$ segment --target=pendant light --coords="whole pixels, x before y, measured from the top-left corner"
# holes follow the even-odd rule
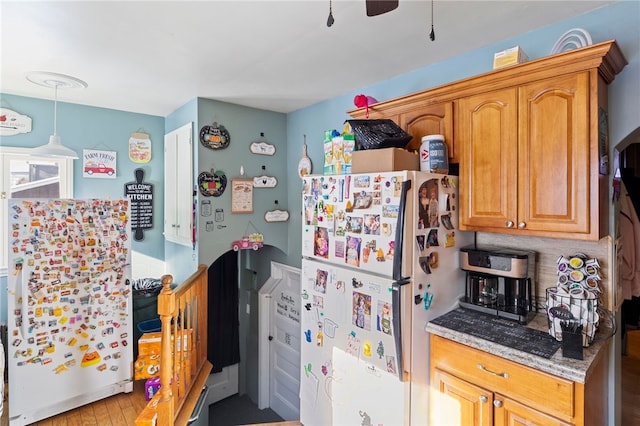
[[[58,89],[86,88],[88,84],[83,81],[67,75],[47,72],[32,72],[26,75],[27,80],[35,84],[45,87],[54,88],[55,97],[54,100],[54,126],[53,135],[49,136],[49,143],[32,149],[31,154],[35,156],[50,157],[58,157],[75,159],[79,158],[76,152],[62,144],[60,138],[57,134],[57,95]]]

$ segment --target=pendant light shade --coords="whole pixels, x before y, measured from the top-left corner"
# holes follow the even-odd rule
[[[47,144],[34,148],[31,153],[36,156],[65,158],[78,159],[79,157],[75,151],[63,145],[60,138],[57,134],[57,92],[59,88],[65,89],[78,88],[86,88],[87,84],[83,81],[67,75],[47,72],[34,72],[27,74],[26,78],[33,83],[46,87],[53,88],[55,92],[54,105],[54,128],[53,135],[50,136]]]

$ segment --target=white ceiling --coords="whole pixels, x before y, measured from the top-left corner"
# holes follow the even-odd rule
[[[43,1],[0,1],[1,61],[0,92],[53,100],[53,91],[25,80],[25,74],[32,71],[46,71],[71,75],[88,82],[87,89],[58,91],[58,99],[62,101],[162,116],[166,116],[196,96],[286,113],[499,41],[599,7],[612,1],[467,1],[437,0],[434,4],[436,42],[429,41],[431,22],[431,1],[401,0],[397,10],[375,17],[366,17],[365,0],[333,0],[334,26],[326,27],[330,0],[250,1]]]

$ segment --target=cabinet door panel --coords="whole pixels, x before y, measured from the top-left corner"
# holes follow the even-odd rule
[[[413,136],[413,138],[406,148],[410,150],[419,150],[422,137],[427,135],[438,134],[444,135],[448,150],[448,155],[451,163],[459,163],[458,154],[455,148],[453,130],[453,105],[451,101],[446,103],[436,104],[423,107],[418,110],[409,111],[400,115],[400,126]]]
[[[589,233],[589,172],[590,168],[589,109],[589,75],[585,72],[541,81],[521,87],[519,94],[519,156],[518,221],[528,230],[536,230]]]
[[[516,221],[517,204],[517,91],[513,88],[503,90],[461,99],[458,104],[459,124],[456,133],[461,146],[460,189],[460,229],[471,229],[475,227],[505,229],[508,223]]]
[[[571,426],[571,424],[558,419],[531,408],[496,393],[494,397],[497,404],[494,412],[495,426]]]
[[[448,374],[436,368],[432,377],[431,415],[431,424],[437,425],[460,426],[493,425],[493,393]]]
[[[192,216],[193,202],[193,181],[192,124],[190,123],[165,135],[165,175],[164,179],[165,187],[164,207],[165,215],[164,234],[167,241],[189,246],[192,242],[192,230],[193,220]]]

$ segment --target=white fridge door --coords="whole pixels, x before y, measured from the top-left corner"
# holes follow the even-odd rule
[[[414,307],[413,315],[411,380],[411,425],[428,425],[429,377],[429,334],[424,330],[428,322],[458,306],[458,301],[464,294],[465,276],[459,265],[459,248],[473,242],[473,233],[458,231],[458,177],[448,175],[414,172],[414,208],[413,217],[417,219],[413,224],[414,253],[411,257],[414,272],[412,276]]]
[[[348,424],[331,417],[340,402],[335,393],[338,386],[348,385],[349,377],[340,373],[351,364],[343,363],[340,371],[336,362],[334,349],[339,349],[346,359],[384,379],[384,383],[393,382],[395,387],[383,386],[369,396],[372,402],[378,397],[390,399],[399,398],[408,405],[408,392],[397,395],[399,389],[407,389],[407,382],[400,382],[401,368],[396,347],[392,301],[393,283],[390,279],[343,268],[309,259],[302,259],[302,315],[301,322],[303,339],[301,345],[301,422],[306,425]],[[410,342],[410,318],[411,312],[410,307],[405,312],[402,325]],[[410,352],[408,344],[405,351]],[[394,405],[387,408],[398,408]]]
[[[333,407],[333,425],[409,425],[409,382],[402,382],[398,380],[397,376],[378,369],[350,355],[338,348],[333,348],[334,374],[335,378],[333,388],[334,400]]]
[[[27,424],[119,392],[130,392],[132,388],[132,331],[130,271],[130,233],[128,200],[22,200],[9,200],[9,234],[8,319],[9,419],[11,426]]]
[[[396,249],[395,241],[403,182],[407,179],[407,171],[381,173],[327,176],[310,176],[304,178],[302,234],[302,256],[327,262],[337,265],[391,277],[393,270],[393,260]]]

